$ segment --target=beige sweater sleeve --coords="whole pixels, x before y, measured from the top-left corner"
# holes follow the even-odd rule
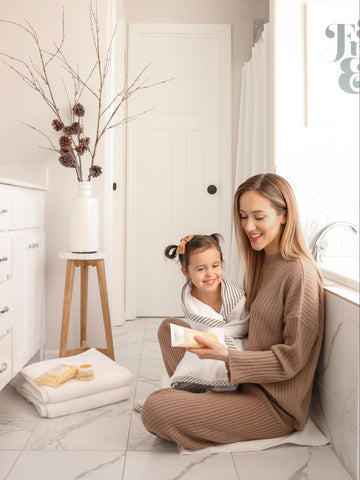
[[[228,365],[229,381],[233,383],[253,383],[262,384],[285,381],[292,378],[303,369],[312,354],[312,349],[320,332],[320,318],[319,314],[321,298],[319,292],[319,285],[314,276],[313,271],[307,271],[306,266],[299,262],[290,278],[288,278],[284,288],[285,296],[283,315],[283,343],[274,344],[269,350],[261,351],[241,351],[230,350]],[[268,310],[268,315],[271,315],[271,304],[263,306]],[[265,336],[270,334],[266,330],[257,329]],[[266,343],[266,338],[261,338],[261,344]],[[280,295],[278,290],[274,295]]]

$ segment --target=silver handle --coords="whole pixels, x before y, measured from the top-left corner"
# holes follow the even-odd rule
[[[5,362],[0,363],[0,373],[1,373],[7,370],[7,362],[3,361]]]
[[[6,209],[2,209],[1,211],[0,209],[0,214],[4,214],[8,212],[8,210]]]
[[[4,262],[8,260],[8,257],[4,256],[5,257],[0,257],[0,262]]]
[[[9,307],[8,306],[4,306],[2,310],[0,310],[0,314],[3,314],[9,311]]]

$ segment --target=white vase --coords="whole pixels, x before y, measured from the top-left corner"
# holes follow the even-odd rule
[[[70,216],[70,248],[72,253],[92,253],[97,252],[99,245],[99,203],[97,198],[92,195],[92,186],[91,182],[78,182],[78,193],[72,200]]]

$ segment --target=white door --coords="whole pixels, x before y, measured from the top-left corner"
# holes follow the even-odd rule
[[[230,25],[130,24],[129,29],[129,81],[135,78],[145,65],[151,63],[144,76],[152,82],[173,78],[170,82],[142,91],[130,98],[129,116],[154,108],[154,110],[130,123],[128,131],[128,182],[127,241],[127,280],[126,284],[127,318],[138,316],[181,316],[180,293],[184,280],[177,263],[165,259],[164,250],[167,245],[179,243],[180,238],[188,234],[221,232],[225,239],[225,260],[230,242],[232,196],[231,177],[231,45]],[[209,191],[208,186],[216,186],[216,192]]]

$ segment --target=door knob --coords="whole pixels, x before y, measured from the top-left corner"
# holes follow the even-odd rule
[[[210,195],[214,195],[217,191],[217,187],[214,185],[210,185],[207,187],[207,191]]]

